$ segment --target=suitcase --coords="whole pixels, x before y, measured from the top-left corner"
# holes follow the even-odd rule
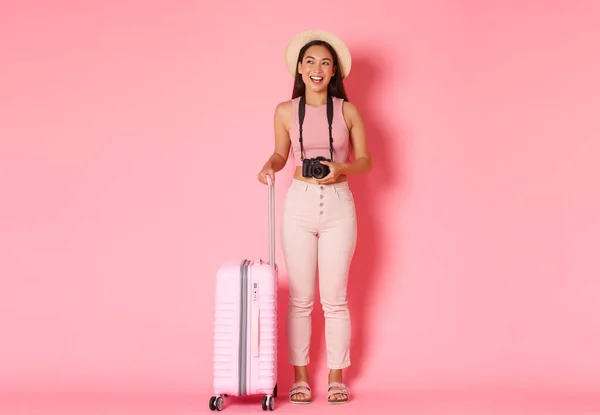
[[[224,404],[224,398],[230,396],[262,395],[262,410],[274,411],[274,400],[277,396],[277,303],[278,269],[275,261],[274,238],[274,183],[268,178],[269,238],[269,261],[265,263],[262,259],[250,260],[230,261],[223,263],[217,271],[215,293],[213,345],[213,392],[209,404],[211,411],[222,411]]]

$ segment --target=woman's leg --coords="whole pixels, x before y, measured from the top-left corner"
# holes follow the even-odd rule
[[[311,337],[311,315],[314,303],[316,273],[317,265],[317,237],[315,215],[311,207],[314,203],[314,195],[310,195],[305,184],[298,181],[293,181],[289,188],[283,208],[282,221],[282,249],[288,273],[289,293],[286,330],[287,334],[289,357],[289,362],[295,366],[295,382],[308,382],[307,366],[310,361],[309,352]],[[308,402],[311,396],[301,391],[307,391],[307,386],[295,388],[299,393],[295,393],[290,397],[294,401]]]
[[[355,251],[357,232],[357,222],[354,202],[352,193],[347,183],[337,185],[327,186],[322,190],[325,196],[322,203],[323,218],[319,230],[318,264],[319,274],[320,296],[325,318],[325,331],[327,350],[327,360],[330,371],[329,376],[329,382],[337,382],[342,383],[342,369],[351,365],[350,352],[351,322],[347,299],[347,285],[350,266]],[[339,393],[331,396],[331,400],[340,401],[347,399],[347,394]],[[342,390],[338,385],[331,390]]]

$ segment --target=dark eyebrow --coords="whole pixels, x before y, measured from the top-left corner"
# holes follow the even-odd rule
[[[312,58],[310,59],[316,59],[315,57],[311,56],[306,56],[306,59]],[[326,57],[322,59],[325,60],[331,61],[332,60]]]

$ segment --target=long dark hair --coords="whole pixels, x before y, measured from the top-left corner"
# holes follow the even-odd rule
[[[332,46],[327,42],[319,40],[315,40],[310,42],[303,46],[299,53],[297,64],[302,61],[308,48],[315,45],[323,46],[327,48],[333,57],[333,63],[336,68],[334,76],[331,79],[328,85],[328,93],[330,96],[340,98],[349,101],[344,87],[337,55]],[[302,76],[298,71],[298,65],[296,65],[296,70],[292,95],[292,99],[296,98],[305,94],[305,85],[303,81]]]

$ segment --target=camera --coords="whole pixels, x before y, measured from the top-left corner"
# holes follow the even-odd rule
[[[324,157],[321,156],[317,157],[303,160],[302,171],[302,175],[305,177],[312,177],[317,179],[321,179],[327,176],[330,172],[329,166],[321,164],[321,161],[330,161]]]

